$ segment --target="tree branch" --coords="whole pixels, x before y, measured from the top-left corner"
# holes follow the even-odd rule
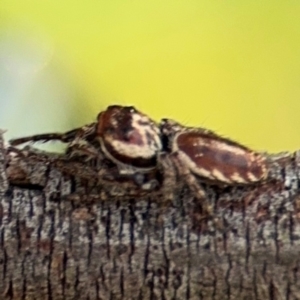
[[[213,218],[204,218],[201,203],[184,187],[180,187],[172,202],[168,204],[155,193],[139,197],[114,197],[108,192],[113,186],[103,184],[90,191],[85,180],[79,180],[61,170],[57,165],[27,158],[22,152],[8,155],[1,137],[0,144],[0,290],[1,298],[14,299],[300,299],[300,276],[299,259],[300,243],[299,152],[269,156],[270,164],[270,175],[266,182],[248,187],[230,187],[224,188],[205,186],[211,206]]]

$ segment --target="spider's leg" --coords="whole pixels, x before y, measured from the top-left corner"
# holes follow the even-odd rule
[[[177,172],[172,160],[169,154],[163,152],[158,155],[157,159],[159,168],[161,169],[163,179],[162,180],[162,185],[160,189],[162,195],[166,202],[172,202],[175,196],[176,188],[178,185],[177,176]]]
[[[86,162],[94,159],[96,159],[97,162],[102,160],[103,156],[100,150],[86,140],[80,137],[76,137],[72,142],[70,142],[66,150],[66,154],[67,154],[69,158],[75,158],[79,156],[80,157],[84,156]]]
[[[78,131],[78,129],[74,129],[65,133],[51,133],[41,134],[24,137],[9,140],[10,145],[15,146],[25,143],[30,142],[36,142],[40,141],[45,142],[52,140],[58,140],[62,142],[67,143],[73,140],[75,137]]]
[[[157,179],[155,175],[156,171],[155,169],[146,172],[129,165],[125,165],[117,164],[113,167],[109,168],[109,175],[116,181],[126,182],[130,182],[134,184],[137,188],[141,190],[142,194],[144,192],[151,192],[155,190],[159,184]]]
[[[9,142],[11,146],[15,146],[20,145],[24,143],[31,142],[36,142],[40,141],[45,142],[52,140],[56,140],[60,141],[64,143],[69,143],[73,141],[76,137],[80,137],[85,138],[90,135],[93,134],[94,127],[94,123],[88,125],[71,130],[64,133],[48,133],[35,135],[24,137],[13,139],[12,138]]]
[[[182,163],[178,156],[178,152],[175,152],[171,154],[173,162],[177,169],[179,176],[179,178],[182,178],[192,192],[194,196],[201,204],[203,211],[203,213],[205,217],[209,216],[211,217],[213,213],[213,209],[212,205],[208,203],[207,196],[206,192],[205,191],[201,185],[197,180],[196,176]]]
[[[19,149],[13,146],[9,145],[6,149],[6,153],[8,154],[13,153],[17,154],[19,156],[25,157],[23,156],[25,156],[23,152]]]
[[[178,172],[180,178],[183,178],[185,182],[194,194],[197,199],[202,200],[206,199],[206,193],[202,187],[198,182],[196,178],[191,172],[181,161],[178,157],[178,154],[175,152],[171,154],[171,155]]]

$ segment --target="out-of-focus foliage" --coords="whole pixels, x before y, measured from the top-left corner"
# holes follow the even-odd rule
[[[205,126],[257,149],[270,151],[289,150],[300,148],[300,2],[296,1],[218,1],[204,0],[182,1],[173,0],[133,1],[74,1],[2,0],[0,6],[0,126],[8,129],[14,136],[48,130],[64,130],[92,121],[99,111],[109,104],[117,103],[134,105],[158,120],[163,117],[170,117],[191,125]]]

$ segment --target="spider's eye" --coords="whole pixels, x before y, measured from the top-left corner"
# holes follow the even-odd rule
[[[136,107],[130,106],[126,108],[128,109],[130,113],[134,113],[138,111],[134,108]]]

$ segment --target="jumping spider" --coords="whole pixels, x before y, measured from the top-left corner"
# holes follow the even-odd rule
[[[200,183],[205,180],[211,184],[223,185],[247,185],[262,181],[267,177],[268,170],[265,158],[260,154],[238,143],[222,137],[207,129],[186,127],[172,120],[164,119],[158,124],[146,115],[131,106],[122,106],[114,105],[99,113],[96,122],[61,134],[55,133],[37,135],[11,140],[11,145],[15,146],[27,142],[58,140],[68,143],[67,154],[70,159],[79,159],[84,163],[97,160],[96,166],[101,174],[101,168],[108,166],[113,179],[116,183],[123,177],[134,181],[139,188],[144,191],[151,191],[156,188],[164,194],[166,198],[172,198],[178,184],[183,182],[193,191],[193,195],[199,199],[205,199],[205,193]]]
[[[90,166],[99,171],[99,179],[106,181],[122,183],[128,181],[132,182],[142,191],[147,191],[157,189],[160,184],[160,177],[157,168],[157,155],[162,149],[159,127],[149,117],[132,107],[110,106],[105,110],[99,113],[97,118],[97,122],[83,126],[64,133],[53,133],[37,135],[15,139],[10,141],[11,146],[16,146],[28,142],[58,140],[68,144],[66,152],[67,157],[71,160],[79,161]]]

